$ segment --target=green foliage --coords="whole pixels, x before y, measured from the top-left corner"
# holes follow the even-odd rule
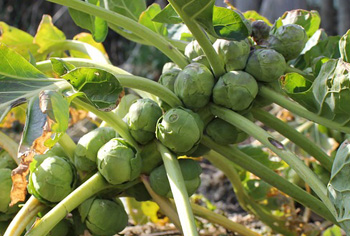
[[[7,212],[9,208],[10,198],[10,193],[12,186],[11,173],[11,169],[5,168],[0,168],[0,190],[2,194],[0,196],[0,212],[5,213]]]

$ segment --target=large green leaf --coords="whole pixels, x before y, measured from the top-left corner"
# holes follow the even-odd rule
[[[251,33],[251,26],[249,22],[239,11],[221,7],[214,6],[215,0],[174,0],[172,1],[176,6],[173,8],[178,9],[190,19],[200,24],[208,33],[217,38],[222,38],[232,40],[241,40],[247,38]]]
[[[39,26],[36,34],[34,38],[34,42],[38,45],[39,45],[39,52],[42,53],[46,52],[49,48],[55,45],[55,44],[65,42],[66,38],[63,32],[53,25],[52,20],[52,18],[48,15],[43,15],[42,19]]]
[[[283,25],[292,24],[296,24],[302,26],[305,30],[307,34],[308,37],[311,37],[319,28],[321,20],[319,15],[317,11],[310,11],[299,9],[296,10],[288,11],[283,14],[279,19],[277,19],[272,30],[272,31],[277,29],[278,28]]]
[[[139,18],[139,23],[145,26],[155,32],[163,36],[165,36],[167,35],[167,31],[166,26],[162,23],[156,22],[152,20],[157,14],[161,12],[161,9],[159,5],[154,3],[155,4],[150,5],[144,12],[143,11]]]
[[[348,106],[350,103],[350,64],[340,59],[332,59],[324,63],[317,77],[310,87],[310,83],[300,75],[294,74],[287,74],[281,84],[283,89],[289,96],[309,110],[319,115],[320,116],[336,122],[344,126],[350,126],[350,110]]]
[[[81,92],[83,96],[97,108],[104,111],[109,111],[116,108],[119,96],[123,89],[120,83],[116,77],[112,74],[106,71],[100,69],[94,68],[89,68],[84,67],[80,68],[76,68],[70,71],[66,74],[61,77],[66,79],[74,88],[77,92]]]
[[[101,6],[107,9],[125,16],[136,21],[138,21],[140,16],[142,12],[146,10],[146,1],[144,0],[103,0],[105,1],[101,1]]]
[[[341,38],[339,42],[339,48],[341,56],[342,59],[347,62],[350,62],[350,30],[348,30]]]
[[[178,24],[183,22],[183,21],[173,8],[171,4],[168,4],[164,9],[155,16],[152,20],[156,22],[164,23],[169,24]]]
[[[350,194],[350,188],[348,183],[350,176],[350,145],[349,140],[345,140],[341,145],[337,152],[334,160],[332,169],[331,174],[331,178],[327,188],[329,197],[333,204],[336,209],[336,213],[335,217],[339,224],[345,231],[348,236],[350,233],[350,200],[349,202]]]
[[[98,17],[93,16],[74,9],[69,8],[69,12],[74,22],[81,28],[89,30],[93,36],[94,40],[97,42],[103,42],[105,39],[108,33],[108,27],[107,22]],[[100,1],[98,0],[85,0],[90,3],[98,6],[100,5]]]
[[[241,151],[258,161],[262,164],[273,170],[275,170],[283,166],[283,163],[279,161],[274,161],[270,160],[269,155],[268,153],[264,151],[261,147],[257,147],[249,145],[245,146],[241,146],[239,147],[240,151]]]
[[[62,81],[48,78],[27,61],[27,60],[17,53],[3,44],[0,44],[0,84],[1,82],[0,91],[0,122],[12,108],[25,102],[32,97],[38,95],[43,89],[53,89],[57,88]]]

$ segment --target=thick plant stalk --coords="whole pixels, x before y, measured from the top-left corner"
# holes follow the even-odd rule
[[[320,148],[317,145],[300,133],[295,129],[291,127],[287,124],[264,110],[255,108],[251,111],[254,117],[266,125],[272,128],[280,133],[289,139],[294,143],[303,149],[312,156],[316,159],[330,172],[332,168],[332,161],[330,157]]]
[[[93,61],[87,59],[69,58],[62,58],[63,61],[68,62],[78,67],[93,67],[105,70],[115,75],[123,87],[131,88],[137,90],[141,90],[152,94],[160,98],[171,106],[174,107],[181,106],[182,104],[181,100],[170,90],[158,83],[149,79],[137,76],[134,76],[127,72],[119,68],[109,64],[97,63]],[[51,61],[47,60],[49,61],[44,61],[37,63],[38,69],[42,71],[47,71],[52,70]]]
[[[81,185],[60,202],[51,210],[49,212],[36,222],[35,226],[28,232],[27,232],[26,236],[43,236],[47,235],[52,228],[58,223],[70,212],[77,207],[83,202],[95,194],[104,189],[110,187],[110,184],[108,184],[101,174],[97,173]]]
[[[311,188],[318,196],[323,202],[333,215],[335,215],[335,209],[333,205],[327,195],[327,189],[321,181],[305,164],[301,159],[287,149],[280,143],[264,130],[246,118],[236,113],[231,110],[217,106],[218,105],[211,104],[210,107],[213,114],[235,126],[258,140],[274,152],[288,164]]]
[[[350,133],[350,127],[345,127],[340,124],[335,122],[319,116],[316,114],[309,111],[302,106],[288,99],[282,95],[276,92],[271,89],[264,86],[259,87],[259,95],[270,100],[270,101],[275,103],[297,115],[301,117],[305,118],[314,122],[330,128],[333,129],[343,132],[348,133]]]
[[[64,133],[62,137],[59,139],[58,143],[60,144],[64,151],[67,156],[68,156],[72,163],[74,163],[74,150],[76,149],[76,145],[69,135],[66,133]]]
[[[205,155],[204,158],[208,159],[212,164],[223,172],[232,184],[234,190],[238,200],[241,205],[246,211],[251,212],[272,229],[277,232],[282,234],[286,236],[292,236],[297,234],[291,231],[285,227],[286,222],[280,219],[269,212],[256,202],[248,195],[243,186],[239,176],[232,162],[223,156],[216,152],[212,150],[209,154]]]
[[[218,78],[225,73],[224,64],[222,60],[221,61],[219,57],[212,45],[208,37],[200,26],[183,12],[181,8],[178,4],[176,4],[174,0],[168,0],[168,1],[179,15],[198,42],[207,58],[211,66],[213,71],[216,78]]]
[[[253,158],[232,146],[226,146],[220,145],[216,143],[208,137],[204,136],[201,143],[219,153],[238,165],[257,176],[269,184],[275,187],[306,207],[308,207],[313,211],[324,218],[333,222],[333,223],[337,223],[334,217],[331,213],[320,200],[303,190],[299,187],[285,179],[264,165],[257,161]]]
[[[24,205],[11,222],[4,234],[3,236],[18,236],[22,235],[22,234],[26,228],[26,227],[39,212],[43,210],[47,207],[46,205],[40,202],[33,196],[31,196]]]
[[[150,29],[144,26],[129,18],[115,12],[113,12],[86,2],[77,0],[47,0],[64,6],[90,14],[100,18],[111,24],[116,25],[130,31],[161,51],[167,56],[182,69],[188,64],[186,57],[176,48],[163,37]]]
[[[143,175],[142,174],[141,179],[141,180],[145,186],[145,187],[152,198],[158,205],[163,214],[167,216],[180,232],[182,232],[182,229],[178,214],[177,213],[175,208],[170,201],[170,200],[155,193],[151,187],[147,176]]]
[[[231,231],[236,232],[240,235],[245,236],[261,236],[261,234],[255,232],[247,228],[240,224],[234,222],[223,216],[213,212],[203,207],[193,203],[191,203],[191,206],[195,215],[199,217],[203,218],[209,221],[210,222],[220,225]]]
[[[21,161],[19,157],[17,156],[18,148],[18,144],[11,138],[4,133],[0,131],[0,147],[4,149],[4,150],[8,152],[8,153],[16,163],[18,165],[19,165]]]
[[[163,161],[167,174],[171,189],[174,199],[178,214],[181,216],[180,220],[183,232],[185,236],[198,236],[198,234],[195,222],[188,195],[182,174],[177,158],[164,146],[161,143],[157,142],[157,147],[162,156]]]

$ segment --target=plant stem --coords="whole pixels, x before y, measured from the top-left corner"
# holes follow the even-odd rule
[[[26,228],[26,227],[36,215],[47,207],[46,205],[40,202],[33,196],[31,196],[27,201],[25,204],[16,215],[6,230],[3,236],[20,236]]]
[[[157,142],[157,150],[161,153],[163,161],[167,174],[173,196],[177,210],[178,214],[181,216],[180,221],[184,235],[187,236],[199,236],[197,231],[195,222],[188,195],[187,191],[182,174],[178,161],[175,155],[174,155],[164,146],[161,143]]]
[[[76,145],[69,135],[67,133],[63,133],[65,134],[60,138],[58,142],[61,146],[66,154],[69,158],[72,163],[74,163],[74,150],[76,149]]]
[[[123,70],[119,68],[112,65],[107,64],[97,63],[87,59],[66,58],[62,58],[63,61],[68,62],[76,66],[81,67],[94,67],[105,70],[111,73],[116,76],[119,81],[122,85],[124,87],[141,90],[153,94],[161,99],[170,105],[174,107],[181,106],[182,104],[181,100],[170,90],[158,83],[149,79],[137,76],[134,76]],[[50,61],[42,61],[37,64],[38,69],[42,71],[52,70],[51,63]]]
[[[150,185],[148,177],[144,175],[142,175],[141,178],[142,181],[149,194],[150,194],[153,200],[157,203],[161,210],[171,221],[182,234],[181,222],[180,224],[180,222],[179,217],[176,211],[175,207],[173,207],[173,206],[169,199],[166,198],[161,196],[154,192]]]
[[[116,25],[125,29],[133,33],[161,51],[167,56],[182,69],[188,64],[188,62],[185,56],[162,36],[156,33],[150,29],[123,15],[107,10],[103,8],[83,1],[75,0],[47,0],[55,3],[62,5],[93,15],[102,19],[109,23]]]
[[[83,202],[95,194],[104,189],[110,186],[104,179],[101,174],[97,173],[94,175],[76,189],[64,199],[60,202],[51,210],[49,212],[36,222],[35,226],[29,231],[27,232],[26,236],[43,236],[47,235],[50,230],[58,223],[70,212],[77,207]]]
[[[93,61],[99,62],[105,64],[111,64],[111,63],[106,55],[98,49],[91,45],[77,40],[64,40],[66,41],[58,42],[56,43],[47,49],[43,54],[47,54],[53,51],[64,50],[76,50],[88,55]]]
[[[320,148],[314,143],[296,130],[284,122],[277,118],[271,114],[261,109],[255,109],[257,108],[251,110],[254,117],[266,125],[282,134],[294,143],[303,149],[312,156],[316,159],[330,172],[332,168],[332,161],[330,157]]]
[[[223,62],[219,57],[212,45],[212,44],[207,36],[201,27],[189,16],[184,12],[182,11],[181,6],[180,6],[173,0],[168,0],[168,1],[173,7],[178,14],[184,22],[192,34],[196,39],[204,52],[211,66],[213,71],[216,78],[218,78],[226,72],[224,68],[224,64]]]
[[[235,126],[250,135],[255,138],[274,152],[288,164],[313,190],[324,203],[334,216],[336,214],[334,206],[330,200],[327,195],[327,189],[318,177],[307,167],[303,161],[298,158],[295,154],[291,152],[263,129],[256,125],[248,119],[236,113],[231,110],[217,106],[218,105],[211,104],[210,107],[213,114]]]
[[[219,153],[238,165],[252,173],[260,178],[269,184],[275,187],[281,191],[285,193],[306,207],[308,207],[314,211],[314,212],[328,220],[332,221],[333,223],[337,222],[334,217],[321,201],[315,197],[309,194],[294,184],[288,181],[264,165],[257,161],[253,158],[232,146],[226,146],[220,145],[216,143],[208,137],[204,136],[201,142],[203,144]]]
[[[286,236],[289,235],[294,235],[296,234],[285,227],[286,222],[273,215],[253,200],[247,193],[244,188],[242,184],[239,176],[232,162],[223,156],[216,152],[212,150],[209,154],[204,156],[207,159],[216,167],[222,171],[228,178],[232,185],[238,200],[241,205],[246,211],[250,211],[273,230]]]
[[[321,117],[316,114],[309,111],[302,106],[292,101],[291,101],[282,95],[276,92],[271,89],[264,86],[259,87],[259,95],[270,100],[275,103],[283,107],[299,116],[315,122],[322,125],[342,132],[349,133],[350,133],[350,127],[345,127],[338,123],[325,118]]]
[[[91,105],[82,101],[81,99],[75,98],[72,102],[72,103],[84,108],[93,113],[98,117],[103,120],[109,125],[113,128],[128,142],[138,150],[139,150],[139,146],[138,144],[133,138],[130,134],[129,130],[126,123],[114,113],[112,112],[103,112],[98,110],[98,109]]]
[[[255,232],[247,228],[240,224],[234,222],[223,216],[213,212],[203,207],[193,203],[191,203],[191,206],[195,215],[202,218],[206,219],[210,222],[220,225],[231,231],[238,233],[239,235],[248,236],[261,236],[261,234]]]
[[[18,148],[18,144],[11,138],[4,133],[0,131],[0,147],[2,148],[9,153],[9,154],[16,163],[18,165],[19,165],[21,161],[19,157],[17,156]]]

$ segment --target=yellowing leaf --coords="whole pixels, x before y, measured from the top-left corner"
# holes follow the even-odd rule
[[[147,216],[149,217],[152,222],[163,225],[166,223],[170,222],[169,221],[168,217],[160,218],[158,216],[159,207],[156,203],[149,201],[144,201],[146,202],[142,202],[141,207],[142,212]]]
[[[98,43],[95,41],[90,33],[83,32],[74,36],[73,40],[75,40],[87,43],[93,46],[101,51],[107,58],[108,56],[102,43]],[[81,52],[73,50],[71,50],[70,53],[72,57],[80,58],[84,58],[91,59],[89,56]]]

